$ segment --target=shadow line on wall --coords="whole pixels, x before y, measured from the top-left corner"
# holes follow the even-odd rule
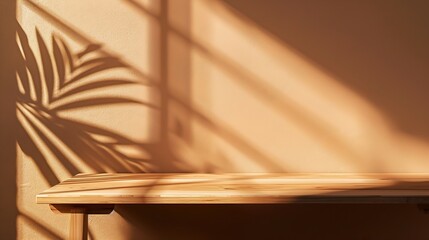
[[[207,47],[182,29],[179,29],[167,20],[165,26],[169,34],[179,38],[189,46],[189,51],[195,51],[205,56],[210,63],[235,77],[231,78],[260,100],[267,103],[270,107],[287,119],[301,126],[306,133],[318,139],[318,143],[332,149],[343,157],[344,160],[349,160],[353,164],[357,164],[362,156],[348,142],[333,133],[332,129],[327,128],[324,123],[296,103],[286,95],[265,84],[266,79],[262,79],[243,68],[223,54]],[[212,116],[208,116],[202,111],[195,108],[192,104],[181,96],[169,90],[167,95],[167,99],[171,100],[186,108],[189,115],[199,120],[216,134],[220,135],[225,140],[260,164],[265,166],[269,171],[285,171],[288,170],[275,163],[282,160],[273,158],[258,150],[258,146],[253,146],[249,141],[244,138],[239,136],[236,132],[226,126]],[[125,0],[144,16],[160,21],[160,17],[142,5],[132,0]],[[168,4],[167,0],[162,4]]]
[[[407,4],[401,1],[381,2],[374,2],[370,4],[364,4],[360,2],[344,2],[330,1],[326,3],[313,2],[315,3],[270,1],[266,3],[261,1],[221,0],[224,6],[241,20],[251,23],[275,38],[305,58],[305,59],[331,75],[334,75],[338,83],[352,90],[369,102],[392,123],[395,130],[399,133],[414,136],[427,142],[429,138],[429,129],[427,123],[429,115],[422,103],[427,102],[428,77],[429,73],[427,66],[429,49],[427,43],[429,36],[427,29],[429,25],[429,19],[426,13],[429,8],[429,4],[424,1]]]

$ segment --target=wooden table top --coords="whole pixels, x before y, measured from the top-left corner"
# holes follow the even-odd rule
[[[195,174],[171,173],[165,174],[135,173],[105,173],[103,174],[79,174],[37,195],[37,203],[48,204],[211,204],[261,204],[288,203],[419,203],[429,203],[429,174],[348,174],[344,173],[332,174],[290,174],[286,173],[276,174]]]

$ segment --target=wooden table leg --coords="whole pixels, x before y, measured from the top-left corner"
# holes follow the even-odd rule
[[[88,214],[84,213],[72,213],[70,214],[69,235],[69,240],[87,240],[88,232]]]
[[[87,240],[88,234],[88,214],[109,214],[114,210],[114,205],[108,204],[96,204],[82,205],[76,204],[78,205],[64,204],[56,204],[54,205],[50,205],[51,210],[57,213],[65,213],[70,214],[69,235],[69,240]]]

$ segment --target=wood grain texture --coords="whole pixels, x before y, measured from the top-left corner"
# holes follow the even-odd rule
[[[181,174],[177,173],[163,174],[156,174],[142,173],[136,174],[106,173],[104,174],[79,174],[37,195],[37,203],[52,204],[211,204],[252,204],[295,203],[409,203],[424,204],[429,203],[429,174],[390,174],[348,174],[344,173],[330,174],[202,174]]]
[[[88,224],[88,215],[84,213],[74,213],[70,214],[69,237],[70,240],[87,240],[88,230],[87,232]]]

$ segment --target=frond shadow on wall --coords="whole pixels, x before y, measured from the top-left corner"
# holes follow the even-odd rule
[[[109,88],[137,84],[137,82],[126,78],[117,78],[107,79],[96,76],[107,71],[117,69],[127,69],[127,65],[118,58],[105,54],[97,54],[102,47],[97,44],[90,44],[82,51],[74,53],[65,41],[55,34],[51,34],[52,44],[50,48],[36,27],[35,29],[40,61],[36,57],[36,53],[30,45],[28,37],[21,26],[17,23],[17,43],[20,50],[17,74],[17,79],[19,88],[17,100],[17,112],[21,124],[19,128],[18,143],[23,152],[33,158],[44,177],[50,185],[57,184],[59,180],[49,163],[46,154],[46,150],[51,153],[68,172],[73,175],[79,172],[79,168],[70,160],[70,154],[76,156],[94,171],[99,172],[104,172],[109,169],[113,171],[144,171],[143,165],[147,163],[147,159],[129,156],[117,148],[122,147],[133,147],[144,151],[145,145],[136,142],[123,135],[107,130],[97,125],[63,117],[59,112],[88,107],[100,107],[115,104],[136,104],[151,108],[157,108],[155,105],[120,96],[110,96],[80,97],[84,94],[96,90],[101,91]]]

